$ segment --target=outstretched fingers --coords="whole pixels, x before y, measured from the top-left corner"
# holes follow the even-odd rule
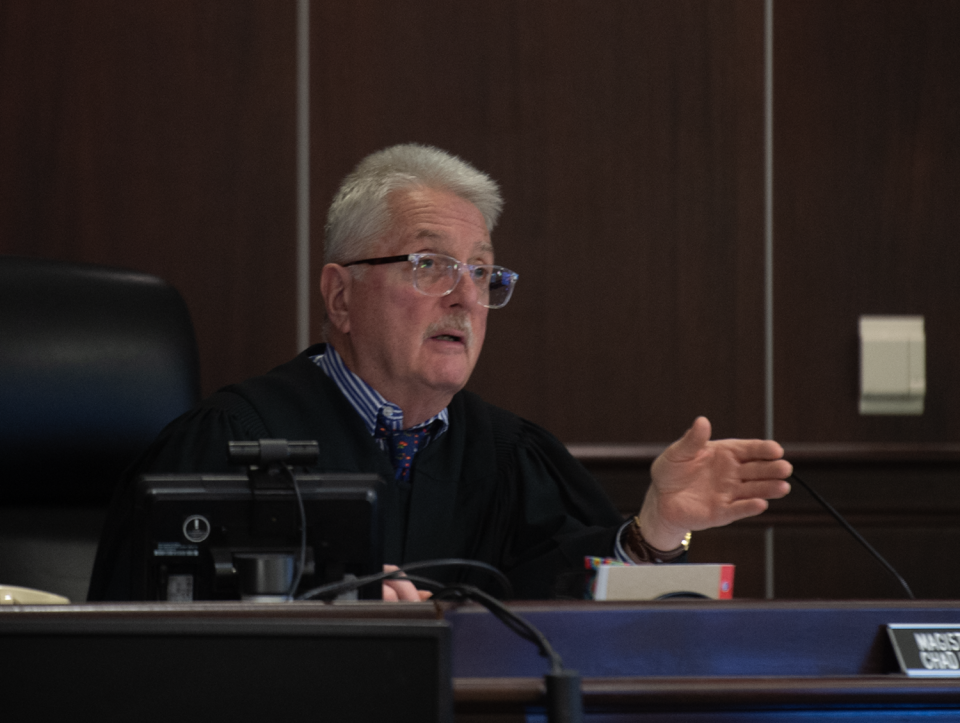
[[[766,499],[754,498],[743,499],[732,502],[726,506],[725,511],[726,520],[722,524],[728,524],[735,521],[758,515],[767,510],[768,506]]]
[[[738,461],[745,463],[753,461],[768,461],[781,460],[784,455],[784,449],[779,443],[773,440],[749,439],[728,439],[726,440],[718,440],[716,444],[721,444],[732,452]]]
[[[769,500],[783,498],[791,491],[791,485],[783,479],[765,479],[761,480],[744,481],[732,487],[729,491],[732,500],[741,501],[747,499]],[[765,505],[761,511],[766,510]]]
[[[788,461],[781,459],[770,461],[765,460],[745,462],[740,464],[737,469],[738,477],[745,481],[772,480],[785,480],[792,474],[793,470],[792,466]]]

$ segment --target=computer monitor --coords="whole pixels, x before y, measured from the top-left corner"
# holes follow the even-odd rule
[[[174,601],[243,599],[254,600],[284,599],[299,564],[301,553],[301,509],[292,484],[260,488],[245,474],[167,474],[142,476],[138,481],[132,578],[137,599]],[[382,571],[383,555],[381,498],[383,482],[377,475],[297,474],[306,522],[305,563],[297,593],[351,576],[360,577]],[[360,599],[378,599],[382,596],[379,583],[359,589]]]

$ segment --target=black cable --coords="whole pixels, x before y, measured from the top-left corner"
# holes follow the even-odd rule
[[[434,595],[434,599],[441,599],[465,597],[481,604],[511,629],[536,645],[541,655],[550,659],[551,671],[545,675],[547,719],[549,723],[583,723],[583,707],[580,677],[576,671],[564,669],[561,658],[546,638],[538,629],[523,618],[509,610],[503,603],[474,586],[463,584],[446,585]]]
[[[552,667],[562,669],[562,664],[559,657],[542,634],[526,621],[511,611],[496,598],[471,585],[461,583],[447,584],[417,575],[408,574],[407,570],[414,566],[427,567],[427,563],[415,563],[409,566],[327,585],[306,592],[297,599],[302,600],[322,594],[327,597],[334,596],[360,587],[390,579],[398,579],[418,583],[435,593],[434,599],[439,600],[463,598],[470,599],[480,603],[515,632],[537,646],[543,656],[550,658]],[[439,566],[439,561],[430,561],[431,566]]]
[[[562,659],[542,633],[525,619],[510,610],[500,601],[476,587],[471,585],[456,583],[443,586],[434,594],[434,599],[439,600],[465,598],[472,600],[481,604],[517,634],[536,645],[541,655],[549,659],[551,664],[551,672],[556,673],[563,670]]]
[[[511,599],[513,595],[512,585],[504,573],[492,565],[481,561],[462,558],[442,558],[438,559],[409,563],[402,566],[403,572],[441,567],[473,567],[487,572],[499,582],[504,592],[503,599]]]
[[[551,723],[580,723],[583,719],[582,694],[578,672],[564,669],[560,655],[556,652],[547,639],[536,627],[509,609],[493,596],[472,585],[461,583],[445,584],[419,575],[409,574],[414,569],[457,565],[476,567],[486,570],[492,566],[477,561],[458,559],[447,559],[413,563],[391,571],[382,572],[364,577],[323,586],[307,592],[297,599],[303,600],[320,595],[331,597],[346,591],[390,579],[403,579],[434,592],[433,600],[466,599],[478,602],[516,634],[536,645],[541,656],[548,658],[550,662],[550,672],[545,676],[547,720]]]
[[[286,463],[281,463],[281,468],[290,480],[294,490],[298,504],[299,509],[301,538],[299,555],[293,580],[286,597],[288,601],[294,600],[296,591],[299,586],[303,573],[306,562],[307,532],[306,514],[302,496],[296,475]]]
[[[906,582],[887,560],[848,523],[838,511],[809,485],[794,473],[788,480],[793,479],[806,489],[808,493],[832,515],[842,527],[846,530],[889,572],[894,576],[903,588],[910,599],[915,599],[913,592]]]
[[[300,601],[319,598],[332,599],[343,593],[350,592],[374,583],[381,582],[395,573],[391,572],[380,572],[357,578],[346,579],[313,588],[296,597]]]
[[[435,592],[433,600],[460,599],[473,599],[483,605],[483,601],[476,599],[474,591],[479,595],[487,595],[490,599],[499,603],[496,599],[473,586],[462,583],[454,583],[446,584],[421,576],[404,574],[400,569],[390,573],[387,579],[401,579],[416,583],[420,586]],[[541,641],[529,625],[523,619],[511,612],[501,604],[492,611],[490,605],[484,605],[508,627],[521,637],[537,645],[544,657],[550,656],[548,643],[542,648],[545,638]]]
[[[378,582],[388,579],[402,579],[407,571],[411,571],[435,567],[471,567],[485,571],[495,577],[504,589],[507,597],[512,597],[512,587],[509,581],[501,571],[490,565],[480,561],[458,558],[441,559],[424,561],[407,564],[395,571],[383,571],[362,577],[330,583],[308,590],[295,599],[300,600],[306,600],[318,598],[332,598],[344,593]],[[430,581],[437,585],[442,585],[435,581]]]

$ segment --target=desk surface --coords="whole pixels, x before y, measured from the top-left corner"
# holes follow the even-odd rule
[[[579,602],[515,603],[510,607],[539,628],[562,656],[566,666],[581,673],[587,713],[645,710],[671,716],[680,711],[767,711],[768,716],[779,710],[858,711],[899,711],[897,721],[923,713],[927,720],[960,716],[960,681],[909,679],[899,674],[884,630],[887,623],[960,623],[960,601],[846,601],[842,602],[678,601],[664,602],[610,603]],[[476,605],[355,603],[347,604],[296,603],[280,605],[229,603],[161,604],[0,607],[0,627],[22,621],[81,619],[102,621],[173,617],[199,621],[283,618],[307,621],[340,619],[445,620],[451,628],[453,689],[458,716],[478,720],[506,720],[533,710],[542,702],[543,678],[548,666],[530,643],[517,637],[484,609]]]

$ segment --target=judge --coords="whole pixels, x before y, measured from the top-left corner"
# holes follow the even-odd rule
[[[636,517],[625,523],[589,473],[544,429],[463,391],[483,346],[489,311],[507,304],[519,275],[496,264],[491,234],[503,204],[496,184],[482,172],[437,148],[403,144],[370,155],[343,182],[329,210],[320,287],[326,308],[325,344],[317,344],[268,374],[225,388],[171,424],[125,476],[105,526],[91,584],[90,599],[130,599],[129,566],[133,480],[142,473],[231,472],[224,454],[228,441],[273,438],[318,440],[321,452],[316,472],[376,473],[391,481],[385,494],[385,561],[395,565],[427,559],[458,557],[488,562],[509,575],[519,598],[543,598],[555,595],[564,574],[582,568],[584,556],[614,556],[635,563],[668,562],[682,558],[690,533],[761,513],[769,500],[788,494],[791,469],[779,444],[768,440],[712,440],[709,420],[701,417],[653,463],[651,485]],[[384,589],[384,599],[421,599],[410,582],[394,582]]]

